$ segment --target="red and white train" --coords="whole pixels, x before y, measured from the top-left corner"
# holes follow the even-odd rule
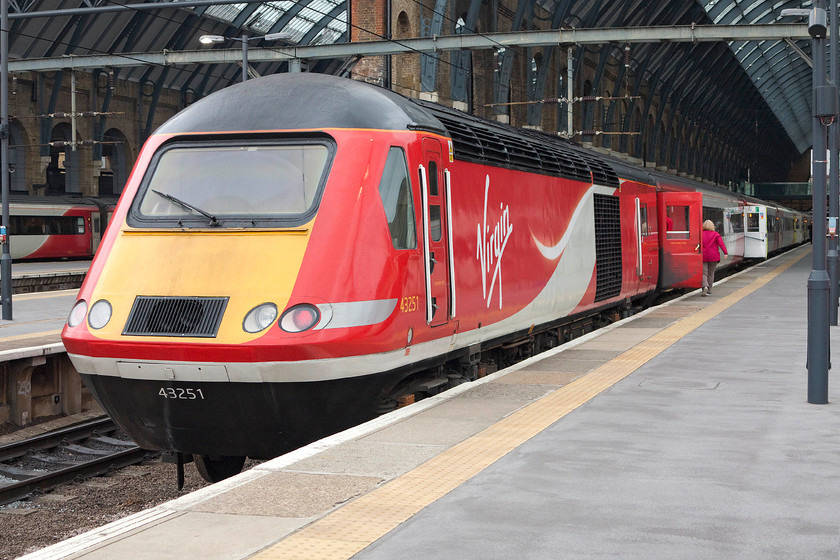
[[[9,200],[9,220],[8,229],[10,254],[13,260],[35,259],[46,260],[91,258],[95,253],[109,217],[114,209],[116,200],[106,199],[73,197],[67,196],[45,197],[12,196]]]
[[[193,104],[163,125],[145,144],[61,337],[75,366],[108,414],[142,447],[194,455],[202,475],[214,481],[239,471],[245,456],[269,458],[375,416],[381,403],[395,394],[424,390],[478,375],[480,362],[492,357],[502,366],[511,352],[561,343],[564,326],[677,287],[699,287],[702,267],[697,249],[704,212],[718,224],[732,255],[724,266],[749,256],[750,241],[763,236],[768,251],[802,241],[804,216],[732,193],[641,169],[551,136],[488,122],[438,105],[410,100],[387,90],[351,80],[307,73],[270,76],[233,86]]]

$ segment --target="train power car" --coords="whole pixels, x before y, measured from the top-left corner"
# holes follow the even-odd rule
[[[659,177],[554,137],[489,122],[437,105],[412,100],[365,83],[323,75],[302,73],[270,76],[235,85],[198,101],[168,121],[146,142],[62,334],[70,358],[100,403],[140,446],[194,456],[201,474],[212,481],[238,472],[246,456],[267,459],[375,416],[389,397],[476,378],[486,356],[503,366],[509,353],[552,346],[566,337],[562,326],[677,286],[700,287],[699,240],[705,194],[697,185]],[[721,218],[740,206],[736,194],[713,203]]]

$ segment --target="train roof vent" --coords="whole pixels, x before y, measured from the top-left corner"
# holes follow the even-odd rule
[[[482,153],[481,146],[476,135],[471,128],[451,119],[448,119],[441,115],[437,115],[446,128],[453,141],[453,147],[455,151],[455,156],[459,159],[474,160],[478,160],[482,158]]]
[[[506,146],[495,132],[486,128],[474,128],[473,130],[480,143],[483,157],[481,161],[494,165],[509,166],[511,163],[508,151]]]
[[[546,173],[556,173],[556,170],[543,166],[543,162],[539,152],[534,145],[525,138],[511,136],[505,138],[505,143],[510,159],[510,164],[515,167]]]
[[[555,175],[587,183],[593,181],[590,166],[580,153],[569,147],[567,142],[550,135],[525,129],[520,129],[499,123],[490,122],[457,110],[421,100],[412,100],[417,104],[429,111],[444,125],[452,140],[455,158],[460,160],[545,174]]]
[[[215,338],[218,331],[229,297],[163,297],[137,296],[122,334],[125,335],[152,336],[193,337]]]
[[[558,166],[551,173],[584,182],[592,182],[590,167],[581,154],[571,149],[566,141],[552,135],[537,131],[526,129],[520,131],[530,139],[535,149],[542,151],[551,151]]]
[[[592,174],[586,161],[575,152],[566,148],[560,144],[554,144],[553,146],[556,150],[561,167],[560,175],[581,181],[588,182],[592,182]]]
[[[613,168],[607,163],[587,155],[585,155],[584,158],[592,171],[594,183],[599,185],[619,188],[620,185],[618,177]]]

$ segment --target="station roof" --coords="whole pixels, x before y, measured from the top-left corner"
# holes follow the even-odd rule
[[[249,41],[255,49],[283,51],[286,46],[338,45],[349,41],[348,6],[347,0],[313,0],[257,2],[235,2],[231,0],[159,0],[119,4],[106,0],[10,0],[10,61],[17,61],[72,56],[104,55],[137,61],[137,66],[115,65],[117,77],[163,87],[195,92],[197,98],[238,81],[241,68],[233,57],[225,63],[186,64],[178,66],[150,64],[138,54],[199,50],[199,37],[208,33],[229,38],[215,48],[240,49],[243,33],[251,37],[283,33],[283,42]],[[644,73],[649,84],[695,117],[696,126],[739,129],[742,135],[762,138],[763,145],[744,141],[752,150],[768,150],[768,157],[795,159],[811,146],[811,69],[805,59],[810,53],[810,39],[800,37],[790,40],[634,43],[630,52],[632,70]],[[622,60],[624,47],[631,42],[622,36],[622,29],[667,26],[739,25],[782,22],[781,9],[811,7],[811,0],[674,0],[613,2],[606,0],[521,0],[517,11],[525,14],[522,28],[582,29],[605,28],[616,30],[609,44],[584,46],[591,53],[604,53],[607,48],[613,60]],[[353,56],[314,59],[309,71],[339,74],[352,64]],[[287,59],[253,63],[255,72],[264,75],[288,70]],[[517,16],[499,9],[499,31],[511,31],[511,23]],[[442,36],[455,34],[456,22],[444,17]],[[476,10],[481,0],[471,0]],[[526,47],[511,46],[525,53]]]

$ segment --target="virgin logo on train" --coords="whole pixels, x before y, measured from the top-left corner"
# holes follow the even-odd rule
[[[493,298],[494,289],[498,281],[499,310],[502,308],[502,294],[501,261],[504,252],[513,229],[510,217],[510,206],[500,202],[501,214],[494,226],[491,234],[491,229],[488,223],[488,197],[490,182],[489,174],[487,175],[485,186],[483,223],[477,224],[477,252],[476,257],[481,266],[483,295],[488,309]],[[493,265],[491,281],[488,289],[488,276]]]

